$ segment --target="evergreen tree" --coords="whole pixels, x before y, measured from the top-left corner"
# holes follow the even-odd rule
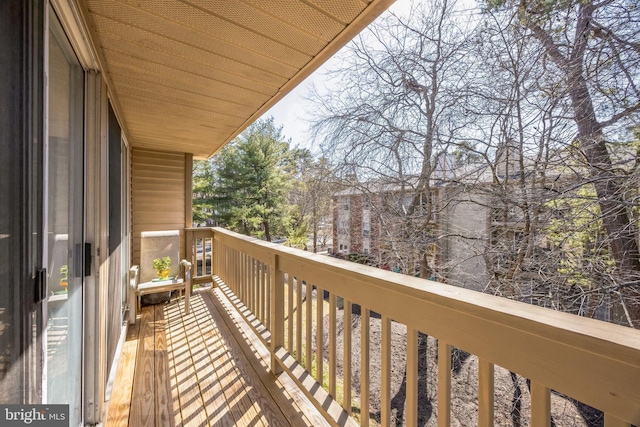
[[[210,160],[196,160],[193,164],[193,223],[198,224],[213,225],[214,215],[214,171],[213,166]]]
[[[216,209],[214,215],[221,225],[245,234],[263,238],[270,242],[274,235],[288,235],[290,226],[290,210],[286,200],[290,184],[288,177],[289,142],[282,136],[282,127],[276,127],[272,117],[254,123],[215,157],[214,161],[216,193],[213,199]]]

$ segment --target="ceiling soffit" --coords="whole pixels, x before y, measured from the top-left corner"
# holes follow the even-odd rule
[[[85,0],[82,6],[109,85],[131,144],[135,147],[174,151],[192,152],[196,157],[203,158],[215,153],[304,79],[390,5],[394,0]]]

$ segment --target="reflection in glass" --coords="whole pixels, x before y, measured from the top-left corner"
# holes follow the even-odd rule
[[[70,425],[78,425],[81,420],[82,294],[82,256],[83,228],[83,95],[84,77],[83,72],[55,15],[51,12],[49,40],[48,90],[48,127],[47,174],[48,306],[46,372],[47,382],[46,403],[70,404]]]

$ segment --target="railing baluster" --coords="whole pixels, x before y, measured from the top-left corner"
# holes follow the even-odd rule
[[[224,245],[224,264],[226,268],[222,269],[224,271],[225,283],[230,283],[231,281],[230,273],[232,268],[231,263],[229,251],[229,247],[226,245]]]
[[[246,253],[242,258],[242,289],[244,290],[244,294],[243,301],[245,305],[249,304],[250,293],[249,295],[250,289],[251,289],[249,279],[249,257]]]
[[[203,238],[202,239],[202,275],[204,276],[209,275],[211,274],[212,264],[208,267],[207,266],[207,242],[211,239]],[[213,250],[212,246],[210,250]]]
[[[323,347],[324,343],[323,338],[323,325],[324,291],[316,285],[316,335],[316,378],[319,384],[323,386],[323,379],[324,375],[323,368]]]
[[[260,314],[261,301],[260,284],[260,264],[259,260],[254,258],[252,263],[253,273],[253,279],[255,300],[254,307],[254,313],[257,319],[261,319]]]
[[[202,238],[202,275],[204,276],[211,275],[213,270],[213,259],[211,259],[211,263],[209,267],[207,269],[207,246],[206,242],[210,240],[212,239],[210,239]],[[211,257],[213,257],[213,248],[211,245]],[[212,241],[211,244],[213,243]]]
[[[210,267],[208,271],[208,273],[211,277],[213,275],[214,267],[214,258],[215,254],[214,245],[214,241],[213,237],[211,237],[206,240],[210,241],[210,256],[211,260],[210,263]]]
[[[390,427],[391,399],[391,319],[385,315],[382,315],[382,331],[381,354],[381,427]]]
[[[212,276],[220,273],[220,247],[219,243],[215,238],[215,232],[212,232],[212,267],[211,274]],[[212,286],[215,287],[215,281]]]
[[[407,383],[406,390],[406,426],[416,426],[418,422],[417,419],[418,407],[418,331],[412,328],[407,327],[406,368],[406,379]]]
[[[259,307],[260,316],[259,317],[260,321],[264,324],[266,324],[266,320],[265,309],[266,305],[265,298],[265,276],[264,265],[261,261],[258,264],[258,277]]]
[[[243,279],[245,284],[246,290],[246,296],[247,300],[245,303],[246,308],[251,311],[253,303],[252,283],[250,273],[250,256],[246,253],[244,257],[243,268]]]
[[[240,276],[240,251],[236,250],[234,250],[234,254],[235,276],[235,286],[237,290],[237,294],[241,299],[242,301],[242,290]]]
[[[271,323],[269,323],[271,335],[271,372],[276,375],[282,372],[281,366],[277,361],[276,354],[276,350],[284,345],[284,274],[280,271],[279,264],[279,258],[277,254],[272,253],[270,263],[270,280],[272,287],[270,295],[271,305]]]
[[[199,244],[202,249],[202,251],[198,254],[196,250],[196,256],[197,260],[201,262],[201,269],[199,273],[197,270],[197,264],[196,267],[196,272],[199,276],[203,276],[206,275],[206,268],[204,255],[206,250],[204,243],[204,239],[200,237],[196,237],[195,242],[196,240],[196,245]]]
[[[194,275],[197,276],[200,274],[197,269],[198,261],[200,260],[200,256],[197,251],[197,244],[199,239],[195,235],[191,244],[192,256],[193,267],[194,271]]]
[[[336,297],[335,293],[330,293],[329,298],[330,307],[329,316],[329,393],[335,400],[336,396],[336,343],[337,339],[336,334]]]
[[[233,250],[234,264],[234,293],[240,297],[241,298],[242,298],[241,289],[239,279],[239,251],[237,250]]]
[[[310,374],[312,371],[312,321],[313,323],[312,314],[312,285],[308,281],[305,285],[306,293],[306,310],[305,323],[306,328],[305,345],[305,368]]]
[[[302,300],[302,281],[300,278],[296,278],[296,348],[296,359],[300,364],[302,360]]]
[[[259,278],[259,262],[256,258],[252,258],[251,272],[252,278],[251,282],[253,283],[254,305],[252,311],[254,315],[257,319],[260,319],[260,300],[259,283],[260,285]]]
[[[233,262],[234,260],[233,256],[233,252],[231,248],[227,246],[226,249],[226,258],[227,256],[226,262],[228,265],[228,270],[226,273],[226,275],[229,281],[229,285],[228,285],[231,290],[235,292],[234,273],[234,271],[235,267]]]
[[[616,417],[605,412],[604,427],[631,427],[631,424]]]
[[[256,274],[256,267],[257,261],[255,258],[251,258],[250,261],[251,262],[250,267],[250,277],[251,277],[250,281],[252,289],[252,299],[253,301],[251,309],[252,313],[258,318],[259,297],[258,288],[258,282]]]
[[[266,315],[266,320],[265,325],[271,325],[271,318],[272,312],[271,305],[272,301],[270,297],[271,293],[273,292],[273,288],[274,284],[272,280],[272,272],[273,266],[265,264],[265,268],[266,272],[265,279],[266,284],[265,291],[265,295],[266,307],[265,311]]]
[[[202,243],[202,249],[203,247],[202,254],[203,259],[202,262],[202,276],[207,276],[209,271],[206,264],[207,254],[207,245],[208,239],[204,237],[202,239],[201,237]]]
[[[237,295],[238,291],[236,287],[236,270],[235,259],[236,253],[235,255],[235,250],[231,248],[229,248],[229,259],[231,266],[230,273],[229,273],[231,284],[231,290]]]
[[[221,243],[217,241],[217,252],[218,256],[216,258],[218,269],[214,272],[224,283],[228,283],[228,278],[227,274],[228,270],[228,263],[226,255],[226,247]],[[225,266],[225,268],[219,268],[219,266]]]
[[[363,307],[361,307],[361,370],[360,385],[361,391],[361,427],[369,427],[369,408],[370,404],[369,381],[370,341],[369,337],[370,333],[370,310]]]
[[[206,239],[202,237],[197,239],[197,240],[201,245],[202,251],[200,254],[202,268],[201,269],[200,275],[203,276],[207,275],[206,258]]]
[[[351,325],[352,319],[352,306],[351,302],[345,299],[343,302],[343,377],[343,407],[350,415],[352,411],[351,394],[351,366],[352,362],[351,357],[351,348],[352,344],[351,333],[352,329]]]
[[[228,268],[225,268],[225,276],[230,284],[232,284],[232,274],[233,268],[230,249],[226,244],[225,247],[225,264]]]
[[[293,345],[293,324],[294,326],[293,317],[293,277],[289,273],[287,280],[287,288],[288,292],[287,299],[287,323],[288,327],[287,340],[287,348],[288,352],[292,353],[294,348]]]
[[[237,294],[237,290],[235,286],[235,251],[231,248],[229,246],[228,251],[228,261],[230,265],[229,273],[228,274],[230,281],[230,288],[233,292]]]
[[[438,342],[438,427],[450,427],[451,409],[451,346],[440,339]]]
[[[532,427],[550,427],[550,389],[543,385],[534,381],[531,381],[531,423]]]
[[[486,360],[478,358],[479,377],[478,394],[478,423],[479,427],[492,427],[494,424],[494,365]]]
[[[226,252],[225,254],[226,248],[219,241],[213,240],[216,245],[216,254],[215,258],[216,264],[215,263],[216,268],[213,272],[213,274],[217,275],[222,281],[226,283],[225,279],[226,275],[225,275],[227,270],[226,265]],[[220,266],[226,266],[223,270]]]
[[[240,252],[240,259],[239,264],[240,268],[239,273],[240,284],[242,291],[242,296],[241,301],[246,305],[244,306],[249,306],[248,289],[247,282],[245,279],[245,269],[246,255],[242,252]]]

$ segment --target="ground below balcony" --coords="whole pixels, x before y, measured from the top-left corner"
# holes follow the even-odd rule
[[[275,377],[268,370],[269,352],[249,328],[219,289],[209,289],[192,294],[190,314],[185,314],[183,301],[174,300],[169,303],[144,307],[135,325],[130,325],[120,358],[108,408],[106,426],[322,426],[328,424],[286,374]]]

